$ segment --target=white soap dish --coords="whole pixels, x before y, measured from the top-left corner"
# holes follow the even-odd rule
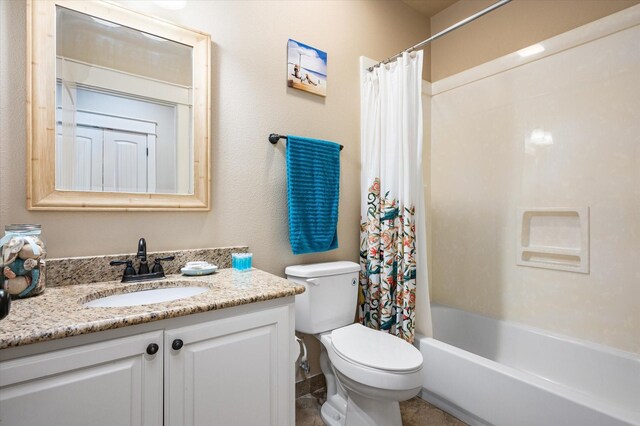
[[[184,275],[193,276],[197,276],[208,275],[213,273],[219,268],[215,265],[204,262],[189,262],[186,266],[181,269],[181,271]]]

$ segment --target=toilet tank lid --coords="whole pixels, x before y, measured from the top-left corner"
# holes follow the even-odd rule
[[[302,265],[295,265],[286,267],[285,274],[289,277],[297,277],[306,278],[326,276],[334,275],[357,272],[360,271],[360,266],[356,263],[348,261],[336,261],[334,262],[318,263]]]

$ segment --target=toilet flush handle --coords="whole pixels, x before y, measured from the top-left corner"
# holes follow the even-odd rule
[[[315,286],[318,286],[319,284],[319,279],[313,278],[309,278],[311,279],[306,279],[306,282]]]

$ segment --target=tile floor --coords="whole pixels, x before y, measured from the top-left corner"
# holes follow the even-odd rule
[[[448,414],[419,398],[415,397],[400,404],[403,426],[464,426],[465,424],[456,418]],[[320,407],[325,400],[326,396],[326,390],[324,388],[311,394],[304,395],[296,399],[296,426],[325,426],[320,415]]]

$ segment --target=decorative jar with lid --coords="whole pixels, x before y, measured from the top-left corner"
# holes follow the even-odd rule
[[[46,248],[41,236],[41,226],[37,224],[14,224],[5,226],[5,235],[0,240],[0,265],[2,269],[0,275],[0,286],[6,289],[13,298],[22,298],[37,295],[43,292],[45,288],[45,264]]]

